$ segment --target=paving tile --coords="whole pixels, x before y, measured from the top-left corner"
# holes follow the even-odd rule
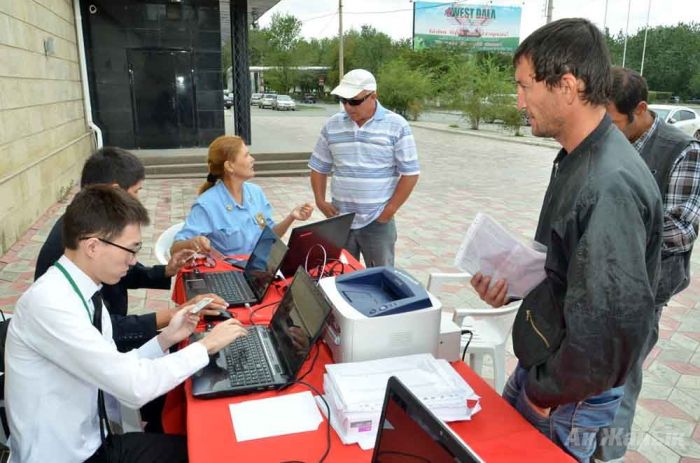
[[[677,418],[686,420],[690,422],[695,422],[695,417],[685,412],[683,407],[680,407],[676,405],[669,400],[651,399],[639,399],[637,406],[644,408],[658,416]]]
[[[670,395],[668,400],[673,404],[693,417],[694,421],[700,420],[700,400],[698,400],[698,395],[694,393],[690,394],[686,393],[676,387]]]
[[[680,461],[680,456],[668,447],[647,433],[637,451],[651,463],[672,463]]]

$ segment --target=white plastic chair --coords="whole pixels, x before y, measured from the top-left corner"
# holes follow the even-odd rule
[[[477,374],[481,375],[484,355],[489,355],[493,358],[494,372],[494,389],[500,394],[505,384],[505,347],[512,328],[519,305],[517,302],[503,308],[495,309],[490,307],[481,309],[461,308],[454,308],[453,321],[463,329],[472,331],[473,335],[468,348],[470,366]],[[427,288],[431,293],[437,296],[444,284],[458,282],[469,286],[470,275],[465,273],[430,273]],[[461,339],[460,355],[469,338],[469,334],[464,334]]]
[[[123,433],[138,432],[144,432],[141,416],[140,410],[136,409],[132,409],[128,407],[121,403],[121,425]]]
[[[154,253],[160,264],[167,265],[170,258],[170,249],[173,243],[175,235],[183,228],[185,222],[178,222],[162,232],[162,233],[157,240],[154,249]]]

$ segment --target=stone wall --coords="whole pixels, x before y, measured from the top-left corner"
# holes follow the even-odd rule
[[[82,164],[93,148],[93,139],[87,128],[84,115],[80,74],[80,68],[72,0],[0,0],[0,255],[4,254],[22,233],[51,205],[63,195],[78,181]]]

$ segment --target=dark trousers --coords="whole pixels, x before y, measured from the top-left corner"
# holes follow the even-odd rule
[[[129,433],[121,435],[113,435],[108,446],[101,446],[93,456],[88,459],[85,463],[186,463],[188,459],[186,437],[176,435],[144,433]]]

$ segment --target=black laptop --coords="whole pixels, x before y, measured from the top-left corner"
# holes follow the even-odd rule
[[[347,241],[355,214],[348,213],[292,229],[288,244],[289,251],[284,259],[280,270],[284,276],[292,275],[300,265],[308,269],[324,264],[324,255],[327,262],[332,259],[338,259]],[[306,266],[308,256],[308,266]]]
[[[246,304],[257,304],[262,300],[270,284],[274,279],[287,251],[287,247],[267,225],[263,230],[249,258],[243,271],[205,272],[188,272],[183,275],[183,281],[188,301],[193,297],[200,294],[213,293],[219,295],[231,306],[238,306]]]
[[[248,329],[248,335],[238,339],[210,359],[210,364],[192,376],[192,395],[199,398],[211,398],[235,395],[262,390],[279,388],[294,380],[320,333],[331,308],[320,289],[303,268],[299,268],[271,320],[269,327],[253,326]],[[193,340],[199,339],[203,334],[193,335]]]
[[[393,375],[388,381],[387,388],[372,459],[372,463],[483,463],[482,459],[470,448],[449,428],[438,418],[412,393]]]

